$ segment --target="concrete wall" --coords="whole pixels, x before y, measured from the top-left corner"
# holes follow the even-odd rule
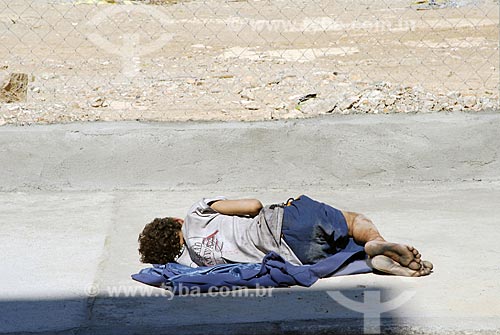
[[[205,187],[218,189],[301,188],[318,185],[333,187],[352,185],[381,185],[430,181],[499,180],[500,163],[497,158],[500,150],[500,114],[429,114],[425,115],[369,115],[258,123],[196,123],[190,124],[98,123],[0,128],[0,191],[44,189],[49,190],[176,189],[184,189]]]

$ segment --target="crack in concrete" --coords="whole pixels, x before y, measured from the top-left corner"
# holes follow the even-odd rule
[[[99,297],[99,291],[101,282],[99,276],[99,275],[106,267],[109,257],[109,252],[111,236],[113,229],[114,231],[116,214],[118,210],[120,201],[123,196],[113,192],[112,197],[113,197],[111,215],[109,219],[109,223],[107,228],[105,238],[103,242],[103,247],[96,270],[93,282],[90,284],[92,288],[97,288],[97,294],[93,296],[88,296],[86,303],[86,318],[83,325],[80,326],[83,328],[90,327],[90,324],[93,317],[93,313],[94,307],[96,302]]]

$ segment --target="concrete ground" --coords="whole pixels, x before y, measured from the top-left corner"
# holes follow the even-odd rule
[[[214,123],[180,124],[106,123],[0,128],[0,205],[2,272],[0,279],[0,333],[125,334],[246,334],[361,333],[365,332],[433,334],[500,334],[500,290],[497,242],[500,238],[498,207],[500,202],[499,153],[500,114],[431,114],[333,118],[269,123]],[[202,196],[224,193],[230,197],[257,197],[265,203],[280,201],[303,193],[341,208],[362,212],[373,219],[387,239],[415,245],[435,266],[435,272],[426,278],[405,278],[370,274],[322,279],[310,288],[297,287],[268,290],[244,290],[235,295],[224,294],[177,297],[132,281],[129,276],[145,266],[138,261],[136,238],[141,228],[154,217],[170,215],[183,216],[187,206]]]

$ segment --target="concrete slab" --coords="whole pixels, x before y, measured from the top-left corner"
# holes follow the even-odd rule
[[[13,192],[0,194],[0,219],[2,230],[0,237],[0,253],[2,257],[2,275],[0,281],[0,332],[24,331],[28,332],[64,330],[79,326],[86,319],[87,311],[86,287],[93,282],[98,265],[102,258],[108,227],[111,223],[113,207],[113,197],[106,193],[71,192],[61,193],[36,192],[32,193]]]
[[[203,334],[360,333],[379,330],[386,333],[473,333],[500,334],[500,285],[497,279],[500,268],[494,261],[498,255],[500,186],[498,164],[500,114],[461,115],[397,116],[377,118],[341,118],[272,123],[232,124],[94,124],[0,129],[0,169],[5,177],[0,180],[0,205],[2,272],[0,279],[0,333],[126,334],[147,333]],[[130,275],[144,266],[138,262],[136,238],[143,225],[155,217],[170,215],[182,216],[190,203],[203,196],[223,193],[230,197],[257,197],[267,204],[303,193],[341,208],[362,212],[371,217],[388,239],[413,244],[436,265],[436,272],[425,278],[402,278],[370,274],[321,280],[312,287],[240,292],[235,296],[224,294],[174,298],[165,291],[144,286],[131,280]],[[371,301],[370,311],[347,307],[353,301]],[[378,330],[376,314],[383,311]],[[379,293],[384,306],[375,306]]]
[[[499,180],[500,161],[498,157],[500,113],[492,114],[409,114],[333,117],[304,120],[245,123],[175,123],[171,124],[139,123],[105,123],[35,126],[23,128],[3,127],[0,132],[0,165],[2,172],[0,191],[27,190],[86,190],[103,191],[121,189],[133,190],[226,189],[259,189],[305,187],[340,187],[348,185],[368,185],[473,180]]]

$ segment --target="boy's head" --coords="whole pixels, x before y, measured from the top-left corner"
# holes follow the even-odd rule
[[[139,245],[139,252],[141,256],[141,263],[163,264],[173,262],[176,257],[180,255],[182,244],[182,234],[181,230],[183,219],[168,217],[166,218],[157,218],[145,226],[138,239]]]

